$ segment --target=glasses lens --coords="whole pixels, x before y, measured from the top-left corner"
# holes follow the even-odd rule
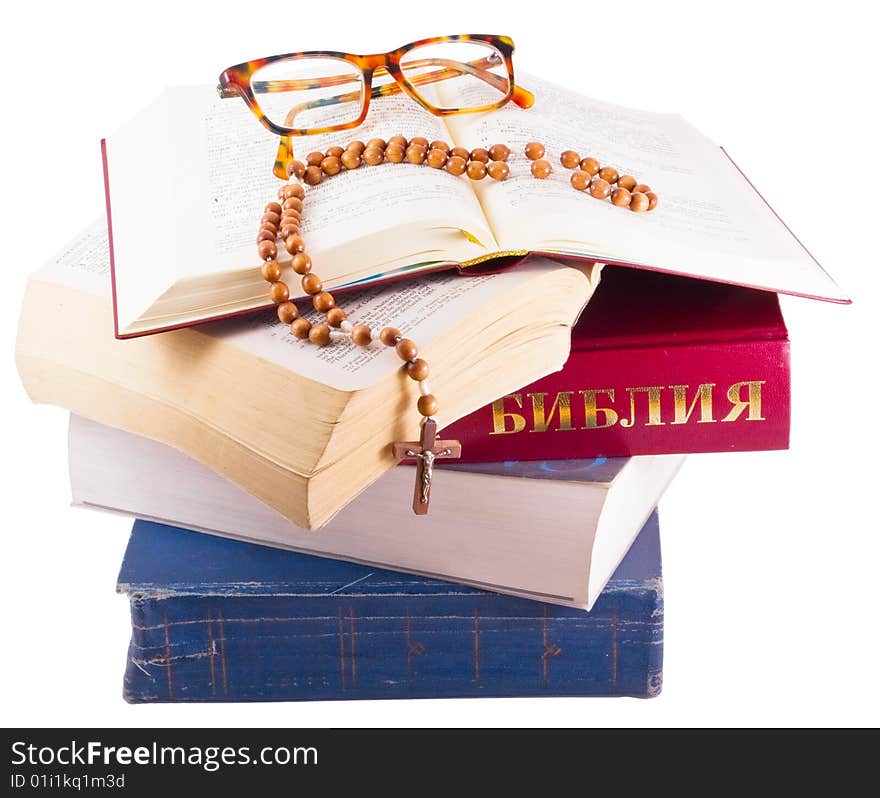
[[[361,71],[346,61],[331,57],[302,57],[275,61],[257,70],[251,78],[251,86],[258,104],[268,120],[279,126],[296,129],[328,128],[353,122],[359,118],[364,102],[364,85]]]
[[[407,52],[399,61],[402,74],[418,94],[431,105],[442,110],[463,110],[496,104],[510,93],[510,81],[506,64],[500,52],[490,44],[472,41],[450,41],[419,46]]]

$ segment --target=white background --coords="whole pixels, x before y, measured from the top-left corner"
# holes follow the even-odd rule
[[[878,342],[878,226],[880,222],[877,21],[863,16],[870,4],[838,2],[823,7],[805,3],[510,3],[374,4],[230,3],[16,3],[4,7],[0,197],[4,258],[2,300],[2,513],[0,683],[2,722],[11,725],[686,725],[876,724],[880,718],[878,695],[880,532],[877,512]],[[729,151],[786,221],[856,301],[850,308],[794,298],[783,301],[793,346],[792,444],[789,452],[692,456],[661,505],[666,593],[665,686],[656,700],[606,699],[461,700],[252,705],[126,705],[120,696],[129,627],[127,601],[113,590],[130,523],[123,519],[69,508],[65,446],[66,412],[29,403],[14,372],[13,341],[26,276],[104,208],[98,140],[133,115],[167,82],[213,82],[226,65],[269,54],[322,48],[374,53],[423,36],[462,32],[509,33],[517,43],[516,65],[600,98],[637,107],[680,112]]]

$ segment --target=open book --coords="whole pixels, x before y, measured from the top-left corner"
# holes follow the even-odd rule
[[[331,290],[459,265],[465,268],[498,256],[540,252],[661,270],[713,280],[841,302],[849,300],[796,239],[724,153],[679,116],[632,110],[585,98],[526,74],[518,80],[537,95],[534,107],[526,111],[511,104],[492,113],[434,117],[404,96],[373,101],[365,124],[353,130],[294,140],[297,157],[357,138],[421,135],[471,149],[503,141],[513,149],[507,181],[470,181],[426,166],[384,164],[345,172],[307,191],[302,233],[325,286]],[[201,322],[272,305],[259,272],[254,240],[260,214],[281,183],[271,173],[278,141],[255,121],[243,102],[219,98],[214,87],[179,87],[166,90],[159,99],[104,143],[117,336],[127,337]],[[557,164],[560,151],[572,147],[648,184],[661,196],[658,208],[649,214],[632,214],[569,187],[569,171]],[[532,179],[523,151],[526,141],[544,141],[555,165],[548,180]],[[284,279],[294,288],[300,286],[291,269]]]

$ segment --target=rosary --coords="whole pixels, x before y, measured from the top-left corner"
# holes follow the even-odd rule
[[[416,406],[422,418],[420,440],[392,444],[395,460],[414,458],[417,462],[413,509],[418,516],[428,513],[434,460],[461,457],[461,446],[458,441],[437,439],[438,401],[428,385],[429,364],[418,356],[418,345],[392,326],[376,330],[362,323],[352,323],[313,270],[301,233],[301,221],[306,193],[301,183],[313,187],[344,170],[375,166],[384,162],[422,164],[460,176],[465,174],[473,180],[491,179],[501,181],[508,178],[510,149],[502,143],[470,151],[421,137],[409,139],[397,134],[388,140],[353,141],[344,148],[337,146],[308,155],[305,163],[294,159],[287,168],[290,181],[278,190],[278,201],[266,204],[256,239],[263,278],[268,282],[278,318],[295,337],[324,347],[332,341],[349,340],[364,348],[376,342],[395,349],[408,376],[418,383],[420,395]],[[581,159],[578,153],[568,149],[559,156],[562,167],[572,170],[570,181],[572,188],[636,213],[654,210],[659,200],[650,187],[590,157]],[[323,322],[313,324],[299,315],[277,260],[279,238],[292,258],[291,267],[301,278],[302,291],[311,297],[314,309],[325,316]],[[546,179],[553,171],[542,143],[531,142],[524,148],[533,178]]]

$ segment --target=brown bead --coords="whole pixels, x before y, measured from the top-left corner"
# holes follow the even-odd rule
[[[285,240],[291,236],[300,234],[300,225],[292,221],[283,223],[279,231],[281,238]]]
[[[294,187],[300,185],[297,183],[288,183],[280,187],[277,192],[277,197],[282,201],[287,198],[293,196],[297,196],[294,191]]]
[[[309,273],[304,275],[301,282],[304,292],[309,295],[315,295],[321,293],[323,287],[321,279],[315,273]]]
[[[294,253],[291,263],[292,267],[297,274],[304,275],[310,273],[312,268],[311,258],[303,252]]]
[[[380,341],[387,346],[395,346],[397,342],[401,339],[401,334],[399,330],[393,327],[385,327],[380,332]]]
[[[273,302],[277,304],[285,302],[289,299],[290,296],[288,287],[285,282],[278,280],[280,281],[273,282],[270,287],[270,295]]]
[[[598,174],[601,167],[597,159],[591,157],[587,157],[580,162],[580,168],[592,177]]]
[[[427,149],[417,144],[410,143],[405,152],[406,160],[410,163],[415,164],[419,164],[423,163],[427,154]]]
[[[388,146],[393,145],[401,147],[404,151],[408,145],[407,139],[402,135],[398,134],[389,138],[388,142]]]
[[[331,327],[338,328],[347,317],[347,314],[342,309],[336,306],[326,312],[325,320]]]
[[[458,176],[462,175],[466,171],[467,163],[462,157],[454,155],[449,157],[445,165],[446,170],[451,174]]]
[[[649,210],[650,201],[646,194],[639,192],[633,192],[629,206],[630,210],[637,212],[643,212]]]
[[[589,186],[591,179],[590,175],[582,170],[578,169],[573,171],[570,180],[572,186],[579,191],[584,191]]]
[[[361,158],[359,153],[351,149],[349,149],[344,151],[340,159],[341,162],[344,167],[349,170],[358,168],[361,164]]]
[[[545,151],[544,145],[538,142],[529,142],[525,148],[525,154],[528,159],[533,160],[537,160],[543,158]]]
[[[531,167],[531,174],[538,179],[546,179],[552,172],[552,167],[549,161],[542,159],[537,159],[532,162]]]
[[[303,340],[308,338],[311,325],[307,319],[300,317],[293,321],[290,326],[290,332],[298,339]]]
[[[577,152],[571,150],[567,150],[561,153],[560,160],[561,164],[566,168],[573,169],[579,166],[581,158]]]
[[[441,150],[448,156],[450,152],[450,147],[445,141],[441,140],[433,140],[429,145],[428,150],[437,149]]]
[[[402,163],[405,159],[405,150],[401,145],[389,143],[385,150],[385,159],[392,163]]]
[[[263,262],[261,269],[261,274],[264,280],[268,282],[273,283],[281,279],[282,273],[280,266],[275,260]]]
[[[612,167],[604,167],[600,169],[598,174],[600,178],[611,184],[616,183],[619,176],[617,170]]]
[[[447,153],[441,149],[430,149],[426,158],[428,165],[435,169],[439,169],[443,167],[448,159]]]
[[[365,142],[358,140],[354,140],[347,145],[346,151],[350,151],[355,153],[359,156],[362,154],[366,147]]]
[[[510,150],[508,146],[504,144],[499,143],[492,145],[489,149],[489,153],[491,161],[506,161],[510,154]]]
[[[299,235],[293,235],[285,239],[284,245],[289,254],[294,255],[298,253],[302,253],[305,249],[305,243],[303,238]]]
[[[308,336],[310,342],[319,346],[326,346],[330,341],[330,327],[325,323],[319,323],[313,325],[309,331]]]
[[[450,157],[455,156],[461,158],[466,162],[470,159],[470,152],[466,149],[460,146],[456,146],[451,149],[450,153]]]
[[[261,241],[266,240],[274,241],[277,237],[277,232],[275,229],[266,227],[261,227],[258,233],[257,238],[258,245]]]
[[[380,138],[373,138],[367,141],[365,149],[375,148],[376,149],[384,150],[387,145],[387,143],[384,139]]]
[[[611,192],[611,187],[609,183],[603,179],[598,177],[595,177],[592,182],[589,189],[590,193],[594,198],[603,199],[607,198]]]
[[[356,324],[352,327],[351,334],[352,341],[359,346],[368,346],[371,342],[371,330],[369,326],[364,324]]]
[[[307,167],[303,177],[304,182],[309,185],[314,186],[320,184],[323,179],[323,171],[318,165],[311,165]]]
[[[261,259],[266,260],[273,260],[277,255],[277,247],[274,241],[268,240],[259,241],[258,248],[258,252]]]
[[[416,381],[426,380],[429,375],[429,367],[426,360],[418,358],[408,363],[404,366],[409,377]]]
[[[315,151],[308,154],[306,161],[307,166],[310,165],[319,166],[325,157],[323,153]]]
[[[335,307],[335,300],[331,293],[324,291],[313,297],[312,301],[314,309],[321,313],[325,313]]]
[[[410,140],[409,145],[411,146],[415,145],[427,149],[429,144],[427,139],[423,137],[415,137]]]
[[[266,211],[262,216],[260,220],[260,224],[267,223],[277,226],[280,222],[281,214],[273,211]]]
[[[365,150],[362,156],[363,162],[369,166],[373,166],[381,164],[384,159],[384,149],[368,146]]]
[[[332,146],[326,150],[325,155],[327,157],[333,157],[340,158],[345,149],[339,146]]]
[[[484,162],[477,160],[472,160],[467,165],[467,169],[466,169],[468,177],[474,180],[481,180],[487,175],[487,167]]]
[[[284,211],[282,215],[281,221],[281,225],[300,224],[301,220],[301,211],[291,208]]]
[[[505,180],[509,175],[510,170],[508,164],[502,160],[492,161],[487,168],[488,175],[493,179],[499,181]]]
[[[653,192],[642,192],[647,196],[649,200],[649,204],[648,209],[650,211],[654,210],[657,206],[659,199],[657,194]]]
[[[342,165],[339,156],[326,156],[321,163],[321,169],[326,175],[331,176],[338,174],[342,169]]]
[[[299,316],[298,311],[294,303],[287,301],[278,305],[276,311],[280,321],[285,324],[290,324]]]
[[[643,184],[638,184],[631,190],[634,192],[644,193],[646,194],[652,191],[649,185]]]
[[[415,342],[407,338],[402,338],[396,345],[396,350],[398,355],[402,360],[407,361],[413,360],[417,357],[418,351]]]
[[[618,177],[617,184],[620,188],[624,188],[628,191],[632,192],[637,185],[637,180],[631,175],[622,175]]]
[[[611,194],[611,201],[615,206],[622,207],[626,207],[630,205],[632,194],[628,189],[619,187],[613,190]]]
[[[429,394],[420,396],[417,403],[417,407],[420,414],[426,417],[432,416],[436,414],[439,407],[436,397],[432,394]]]
[[[274,212],[280,214],[283,208],[283,206],[277,202],[268,202],[264,208],[264,212]]]
[[[301,212],[303,208],[303,199],[296,197],[291,197],[283,201],[282,207],[282,211],[289,210],[293,210]]]
[[[484,148],[476,148],[471,151],[470,156],[471,161],[478,161],[483,163],[488,164],[491,159],[489,151]]]
[[[289,177],[292,176],[301,179],[304,173],[306,166],[302,161],[296,160],[292,160],[288,165],[286,170]]]

